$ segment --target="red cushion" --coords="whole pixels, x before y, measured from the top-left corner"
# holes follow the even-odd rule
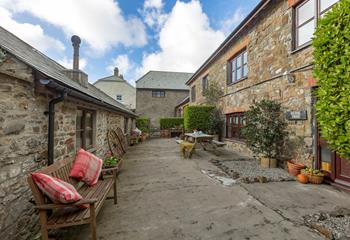
[[[33,180],[41,191],[49,198],[55,203],[69,203],[78,201],[82,199],[82,197],[72,185],[60,179],[41,173],[32,173],[31,175]]]
[[[84,181],[88,185],[92,186],[96,184],[100,175],[103,163],[102,159],[99,158],[91,153],[84,150],[85,149],[80,149],[77,154],[73,165],[70,174],[71,177],[75,178],[80,181]]]

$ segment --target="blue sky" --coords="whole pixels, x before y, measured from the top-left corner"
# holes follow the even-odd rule
[[[218,46],[224,39],[257,4],[260,0],[125,0],[4,0],[0,0],[0,25],[40,50],[50,57],[67,67],[71,67],[72,51],[70,38],[74,33],[82,38],[82,44],[80,53],[83,70],[89,75],[89,81],[93,82],[100,78],[111,75],[114,67],[119,67],[120,71],[128,81],[132,83],[149,70],[160,70],[194,72]]]

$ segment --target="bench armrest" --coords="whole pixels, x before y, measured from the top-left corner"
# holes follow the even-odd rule
[[[41,210],[45,210],[61,208],[69,207],[78,206],[85,204],[89,204],[91,205],[97,202],[97,199],[93,198],[94,199],[83,199],[79,201],[73,203],[63,204],[58,204],[54,203],[50,204],[44,204],[35,206],[35,208]]]

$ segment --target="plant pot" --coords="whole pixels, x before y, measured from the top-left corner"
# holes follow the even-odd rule
[[[323,182],[324,178],[324,177],[323,175],[319,176],[321,175],[309,175],[308,178],[309,178],[309,182],[315,184],[321,184]]]
[[[277,161],[278,160],[265,157],[262,157],[261,160],[261,167],[266,168],[276,168],[277,166]]]
[[[123,163],[123,159],[119,159],[121,160],[117,163],[116,167],[118,167],[117,171],[116,172],[118,175],[121,170]],[[107,171],[106,174],[110,175],[114,174],[113,173],[112,169],[111,171]],[[112,166],[110,167],[106,167],[103,169],[113,168],[116,166]]]
[[[292,162],[291,160],[287,162],[288,170],[289,174],[294,175],[292,176],[297,176],[301,173],[301,169],[304,169],[306,166],[302,164],[298,164],[293,162],[293,160]]]
[[[298,174],[297,177],[298,182],[302,183],[303,184],[307,184],[309,181],[309,179],[307,175],[303,174]]]

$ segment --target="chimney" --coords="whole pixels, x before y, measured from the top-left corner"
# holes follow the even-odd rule
[[[124,79],[122,74],[121,74],[118,76],[122,79]]]
[[[71,37],[72,45],[74,50],[73,59],[73,70],[79,70],[79,49],[81,41],[80,37],[76,35],[74,35]]]
[[[118,77],[119,75],[119,71],[118,67],[115,67],[114,70],[114,76]]]
[[[75,35],[74,34],[71,38],[73,49],[73,69],[66,69],[63,71],[65,75],[76,82],[82,86],[87,88],[88,86],[88,75],[79,69],[79,49],[81,42],[81,40],[79,36]]]

